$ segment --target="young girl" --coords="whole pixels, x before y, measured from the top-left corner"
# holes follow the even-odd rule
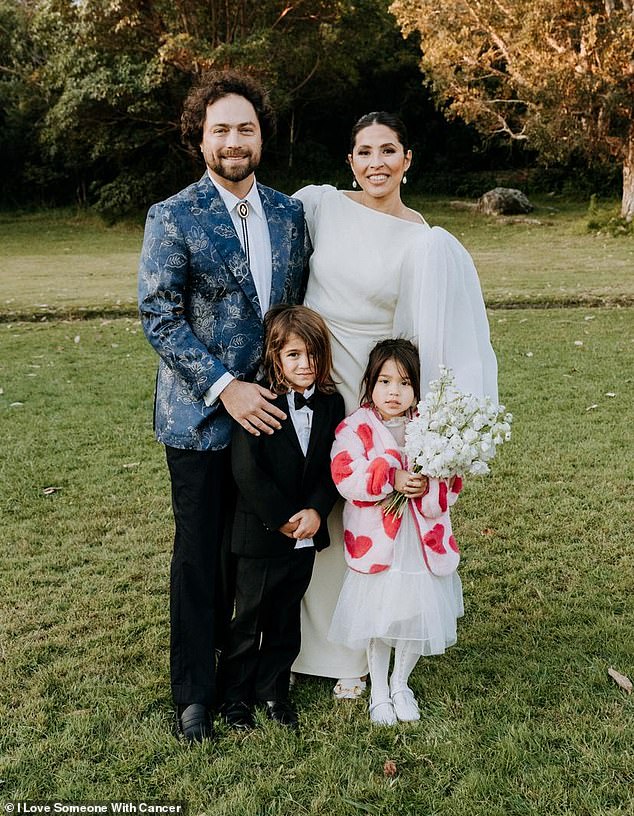
[[[231,542],[237,568],[235,613],[219,663],[219,681],[224,693],[223,715],[230,726],[241,730],[254,726],[253,703],[262,703],[269,718],[286,727],[297,728],[297,716],[288,699],[290,668],[300,649],[300,604],[311,577],[315,551],[329,546],[326,520],[338,496],[330,474],[330,453],[335,429],[344,416],[344,403],[332,380],[329,332],[320,316],[304,306],[277,305],[265,316],[265,341],[264,364],[267,386],[279,396],[273,403],[287,415],[280,428],[271,435],[253,436],[240,426],[235,426],[232,444],[232,470],[239,490]]]
[[[406,426],[419,399],[419,357],[415,346],[407,340],[395,339],[380,342],[372,349],[363,378],[361,407],[345,419],[337,429],[331,464],[333,479],[346,502],[343,515],[345,556],[348,570],[332,620],[328,638],[356,649],[366,648],[372,686],[369,711],[372,722],[387,725],[420,719],[418,704],[408,684],[409,676],[421,655],[439,654],[456,641],[456,619],[463,614],[461,583],[456,571],[460,554],[452,534],[447,507],[454,503],[462,484],[457,478],[450,482],[408,472],[402,449]],[[384,513],[381,503],[396,489],[408,498],[402,517]],[[389,682],[388,676],[392,648],[395,662]]]

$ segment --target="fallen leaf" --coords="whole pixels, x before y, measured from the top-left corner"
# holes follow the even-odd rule
[[[528,351],[530,352],[526,352],[525,356],[530,358],[533,357],[533,352]]]
[[[593,315],[587,315],[589,316],[585,316],[584,319],[586,321],[594,320],[595,318],[595,316]]]
[[[12,402],[9,407],[13,408],[14,407],[21,407],[25,404],[22,402]]]
[[[494,529],[490,528],[486,528],[481,531],[481,535],[486,536],[491,536],[495,535],[496,531]]]
[[[605,395],[606,397],[610,397],[612,398],[616,396],[616,392],[606,392]]]
[[[80,335],[76,335],[74,338],[74,341],[77,345],[80,341]]]
[[[394,777],[398,774],[396,763],[392,760],[387,759],[385,762],[383,768],[384,776],[389,777]]]
[[[633,685],[630,679],[626,676],[620,673],[614,669],[610,667],[607,671],[609,676],[615,681],[618,686],[624,690],[629,694],[631,694],[633,689]]]
[[[43,489],[42,491],[44,495],[51,495],[61,490],[63,488],[59,487],[51,486]]]
[[[584,410],[589,411],[598,408],[598,404],[593,404],[589,406]]]
[[[579,340],[574,341],[574,343],[575,346],[580,347],[584,345],[583,341]]]
[[[133,462],[131,463],[122,464],[123,468],[132,468],[136,467],[140,465],[140,462]]]

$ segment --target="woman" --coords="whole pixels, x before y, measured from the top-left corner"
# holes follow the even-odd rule
[[[429,382],[437,377],[440,363],[452,368],[460,389],[497,400],[497,364],[489,339],[488,323],[476,270],[468,253],[456,239],[440,227],[430,228],[422,216],[402,203],[400,188],[412,159],[405,127],[398,117],[381,111],[362,116],[352,130],[348,159],[353,176],[353,191],[340,192],[330,185],[305,187],[294,195],[304,203],[305,215],[314,249],[305,304],[322,315],[332,335],[334,376],[346,404],[346,414],[359,407],[359,392],[364,365],[370,350],[380,338],[402,336],[417,343],[421,358],[421,394],[426,394]],[[339,679],[334,690],[336,698],[358,697],[366,685],[360,678],[367,673],[366,655],[329,642],[326,637],[345,573],[340,503],[330,515],[329,527],[332,546],[318,554],[302,612],[302,650],[292,669],[296,672]]]

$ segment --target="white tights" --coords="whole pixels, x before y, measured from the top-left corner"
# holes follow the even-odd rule
[[[374,638],[369,641],[367,649],[367,656],[372,688],[371,689],[371,698],[373,703],[389,700],[391,692],[407,688],[408,680],[420,656],[420,651],[417,643],[413,641],[398,641],[394,651],[394,665],[389,684],[388,679],[389,668],[392,649],[391,645],[379,638]]]

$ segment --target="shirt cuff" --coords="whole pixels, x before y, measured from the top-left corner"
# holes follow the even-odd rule
[[[203,395],[203,399],[207,407],[212,407],[217,400],[220,394],[231,381],[235,379],[234,376],[229,372],[225,372]]]

